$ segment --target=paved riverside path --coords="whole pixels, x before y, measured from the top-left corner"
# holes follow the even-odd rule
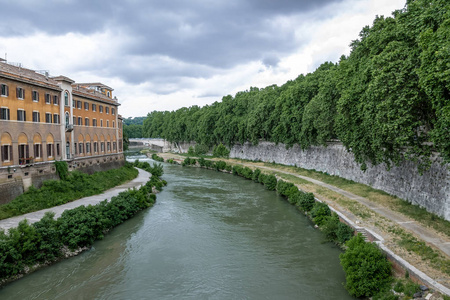
[[[106,199],[109,201],[112,197],[117,195],[122,192],[134,187],[138,188],[143,185],[148,181],[150,177],[150,173],[144,170],[138,169],[139,173],[136,178],[124,184],[115,187],[108,190],[101,194],[91,196],[83,198],[58,206],[22,215],[2,220],[0,220],[0,229],[4,229],[5,231],[11,228],[17,227],[21,220],[28,219],[29,223],[33,223],[39,221],[43,217],[45,213],[50,211],[55,213],[55,218],[60,217],[63,212],[68,209],[72,209],[83,205],[88,206],[89,204],[94,205]]]

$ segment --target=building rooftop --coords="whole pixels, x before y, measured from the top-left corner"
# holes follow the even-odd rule
[[[44,74],[42,74],[33,70],[25,68],[20,64],[16,63],[7,63],[3,58],[0,62],[0,76],[1,76],[17,80],[24,81],[32,83],[49,87],[56,88],[60,89],[57,81],[50,77],[49,76],[48,72],[44,72]]]

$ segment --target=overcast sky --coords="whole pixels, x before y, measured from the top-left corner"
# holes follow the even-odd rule
[[[406,0],[160,0],[0,0],[2,15],[0,19],[0,57],[4,58],[6,52],[8,61],[22,63],[25,67],[37,70],[49,70],[52,76],[64,75],[78,82],[101,82],[115,89],[114,94],[122,105],[118,112],[125,117],[144,116],[152,110],[173,110],[185,106],[209,104],[221,100],[222,96],[247,89],[251,86],[262,87],[273,84],[280,85],[302,73],[312,72],[324,61],[337,62],[342,54],[349,55],[349,43],[356,38],[364,25],[371,25],[376,15],[390,16],[392,11],[403,8]]]

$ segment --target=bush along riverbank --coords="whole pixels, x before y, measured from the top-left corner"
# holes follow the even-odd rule
[[[421,290],[428,289],[411,281],[407,273],[406,278],[394,278],[391,264],[387,259],[385,255],[375,243],[366,242],[361,234],[355,235],[354,229],[339,220],[338,215],[332,212],[327,204],[317,201],[312,193],[306,193],[300,190],[292,183],[277,179],[275,175],[263,173],[260,169],[253,169],[237,165],[232,166],[223,161],[213,161],[202,158],[196,159],[188,157],[182,162],[182,166],[195,166],[233,174],[263,185],[269,190],[276,191],[283,196],[293,205],[308,216],[325,235],[326,240],[335,243],[345,251],[340,256],[340,261],[346,275],[345,287],[352,296],[359,297],[370,297],[374,300],[379,299],[409,299],[416,298],[422,295]],[[442,296],[447,300],[447,296]]]
[[[111,188],[133,179],[137,177],[138,172],[131,163],[126,162],[123,167],[106,171],[97,172],[91,175],[76,171],[69,172],[67,163],[63,161],[58,161],[54,164],[61,180],[51,180],[45,181],[40,189],[32,187],[23,194],[19,196],[9,203],[0,206],[0,220],[60,205],[85,197],[99,194]]]
[[[60,218],[54,220],[54,213],[48,213],[38,222],[30,224],[25,220],[19,223],[19,227],[10,229],[7,233],[0,229],[0,285],[7,283],[41,267],[55,262],[61,259],[75,255],[87,249],[97,240],[102,239],[107,232],[133,216],[138,212],[153,205],[156,199],[155,192],[162,189],[167,183],[159,177],[163,174],[162,166],[157,164],[151,165],[137,161],[133,165],[152,173],[150,180],[139,189],[130,189],[111,198],[109,202],[105,200],[97,205],[81,206],[71,210],[64,211]]]

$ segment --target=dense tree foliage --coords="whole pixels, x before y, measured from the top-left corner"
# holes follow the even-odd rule
[[[161,137],[173,142],[192,141],[211,147],[220,143],[230,146],[236,143],[251,142],[255,144],[262,140],[286,144],[287,148],[298,143],[303,149],[313,145],[324,145],[332,139],[339,139],[349,151],[353,153],[364,170],[367,163],[393,165],[405,159],[419,162],[420,168],[428,167],[432,151],[439,151],[445,162],[450,162],[450,3],[445,0],[408,0],[404,9],[393,12],[392,17],[376,17],[372,25],[363,28],[358,39],[351,43],[351,52],[348,57],[342,56],[338,63],[325,62],[312,73],[300,76],[279,87],[274,85],[259,89],[254,87],[236,94],[223,97],[221,101],[201,108],[194,106],[173,111],[149,113],[143,124],[143,135],[147,137]]]
[[[143,131],[142,133],[143,127],[143,123],[146,117],[136,117],[132,118],[130,117],[128,118],[123,120],[123,127],[124,135],[125,135],[129,138],[142,138],[143,136]]]

